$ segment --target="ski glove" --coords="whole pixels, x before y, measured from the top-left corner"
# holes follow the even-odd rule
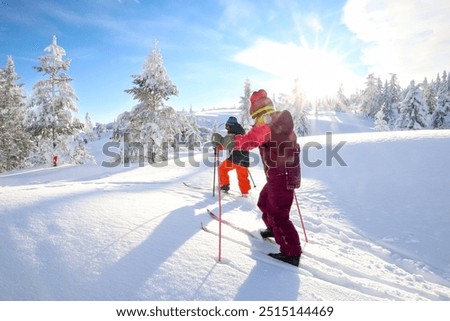
[[[211,139],[212,145],[215,147],[219,146],[217,145],[222,145],[223,147],[223,143],[224,137],[223,137],[218,133],[213,133]]]
[[[233,134],[227,134],[223,139],[223,144],[222,144],[225,148],[229,150],[233,150],[234,149],[235,141],[234,142],[235,135]]]

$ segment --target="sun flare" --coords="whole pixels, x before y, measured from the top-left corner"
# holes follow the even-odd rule
[[[267,40],[258,40],[253,46],[236,55],[235,59],[239,62],[253,67],[272,75],[272,78],[266,81],[275,91],[287,93],[292,88],[296,79],[307,98],[312,101],[318,98],[335,96],[341,84],[346,88],[350,88],[356,85],[360,80],[345,63],[345,55],[339,54],[334,51],[326,48],[310,47],[304,43],[297,45],[292,43],[284,44]]]

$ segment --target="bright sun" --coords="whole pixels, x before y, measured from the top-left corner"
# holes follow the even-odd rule
[[[340,84],[344,84],[350,73],[349,69],[344,65],[342,57],[340,57],[336,54],[319,49],[298,48],[296,55],[290,58],[295,67],[293,69],[291,73],[285,76],[295,77],[299,79],[300,86],[303,88],[306,94],[310,99],[314,99],[322,97],[334,97],[339,89]]]
[[[284,44],[263,39],[255,42],[253,46],[235,56],[235,59],[239,62],[256,68],[271,74],[275,77],[271,80],[266,81],[275,91],[287,93],[286,88],[293,88],[295,79],[298,79],[301,88],[309,100],[313,102],[316,98],[325,97],[335,97],[340,85],[343,84],[344,88],[352,89],[360,80],[345,63],[344,55],[339,55],[333,51],[325,48],[312,48],[306,45],[297,45],[292,43]]]

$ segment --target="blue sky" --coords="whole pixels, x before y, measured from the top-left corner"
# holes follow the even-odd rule
[[[391,72],[397,74],[403,87],[411,80],[422,81],[424,77],[432,78],[449,67],[450,47],[450,32],[448,26],[449,0],[432,0],[425,3],[420,0],[329,0],[221,0],[186,0],[182,1],[130,0],[81,0],[77,1],[31,0],[0,0],[0,66],[5,66],[8,55],[13,57],[17,71],[29,94],[34,83],[43,77],[33,69],[54,35],[72,61],[68,74],[74,79],[72,85],[78,97],[79,119],[89,112],[94,122],[111,122],[118,114],[131,108],[136,103],[124,90],[132,87],[131,75],[140,73],[155,39],[162,54],[168,75],[179,91],[179,96],[170,98],[166,104],[179,110],[234,106],[238,102],[246,79],[250,79],[253,89],[265,88],[271,94],[290,93],[296,78],[311,97],[334,94],[341,82],[347,94],[357,87],[361,87],[370,71],[386,80]]]

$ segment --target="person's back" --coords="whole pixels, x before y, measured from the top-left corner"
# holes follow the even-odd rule
[[[246,167],[249,167],[250,163],[249,162],[249,153],[248,151],[244,151],[236,150],[232,149],[234,150],[230,150],[230,155],[229,157],[230,161],[238,165]],[[227,124],[228,134],[241,135],[245,134],[245,130],[244,129],[240,124],[236,122],[228,125],[228,122]]]
[[[299,159],[300,147],[297,141],[297,137],[294,131],[294,126],[292,116],[289,111],[283,110],[285,111],[276,111],[266,116],[265,122],[270,129],[270,140],[259,147],[260,153],[263,160],[265,171],[267,176],[276,175],[288,174],[290,180],[298,180],[298,186],[300,183],[300,173],[296,174],[300,166]],[[295,174],[295,177],[290,176]]]

